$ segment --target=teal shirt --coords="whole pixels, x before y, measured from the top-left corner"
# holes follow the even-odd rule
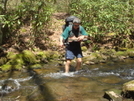
[[[69,37],[69,33],[71,30],[70,26],[66,27],[66,28],[62,34],[60,35],[64,38],[62,39],[67,39]],[[83,35],[88,36],[88,35],[85,30],[81,25],[80,28],[80,34]]]

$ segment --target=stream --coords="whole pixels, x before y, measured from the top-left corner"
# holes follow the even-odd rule
[[[72,66],[69,75],[64,75],[64,66],[59,66],[55,63],[51,64],[45,64],[43,69],[37,69],[31,70],[31,69],[19,71],[11,71],[7,73],[1,73],[0,78],[0,101],[109,101],[103,97],[105,92],[106,91],[110,89],[122,89],[122,86],[124,83],[134,79],[134,60],[132,59],[126,59],[125,61],[119,62],[110,62],[93,65],[88,65],[82,66],[82,68],[79,72],[75,72],[73,68],[75,66]]]

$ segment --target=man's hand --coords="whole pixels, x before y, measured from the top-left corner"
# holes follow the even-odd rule
[[[59,46],[62,47],[64,46],[64,43],[62,42],[61,41]]]
[[[78,41],[82,41],[85,37],[86,36],[82,35],[78,37]]]

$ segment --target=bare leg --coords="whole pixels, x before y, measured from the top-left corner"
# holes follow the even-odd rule
[[[76,71],[78,71],[80,69],[82,62],[82,58],[77,58],[76,62],[77,61],[76,67]]]
[[[71,60],[66,60],[65,69],[65,73],[68,73],[69,71],[70,66],[71,62]]]

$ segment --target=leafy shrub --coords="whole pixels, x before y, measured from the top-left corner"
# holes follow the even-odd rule
[[[23,26],[31,26],[31,30],[30,32],[32,36],[36,37],[43,33],[42,31],[45,30],[49,25],[48,21],[49,22],[51,17],[50,17],[53,11],[52,5],[51,4],[56,1],[54,0],[22,0],[17,1],[19,2],[13,1],[8,1],[8,3],[5,3],[0,5],[0,11],[2,16],[2,20],[0,15],[0,21],[2,24],[2,30],[4,34],[3,39],[3,40],[7,40],[7,38],[12,38],[16,41],[18,41],[16,37],[19,36],[19,32],[17,35],[17,31]],[[1,6],[5,5],[5,7],[3,8],[1,8]],[[5,12],[1,12],[4,10],[6,10]],[[45,29],[44,28],[45,25]],[[4,9],[5,8],[7,9]]]
[[[111,0],[106,0],[104,3],[104,0],[72,0],[72,1],[69,6],[70,8],[70,10],[69,10],[72,15],[75,15],[81,18],[82,20],[82,25],[84,26],[91,37],[96,38],[95,40],[99,42],[103,41],[104,38],[106,34],[114,32],[115,34],[116,32],[116,37],[115,35],[116,40],[121,40],[125,38],[121,36],[123,36],[132,35],[132,34],[134,31],[134,23],[133,25],[134,19],[134,8],[133,10],[134,1],[132,0],[117,0],[119,1]],[[120,38],[117,37],[119,37],[120,35]]]

